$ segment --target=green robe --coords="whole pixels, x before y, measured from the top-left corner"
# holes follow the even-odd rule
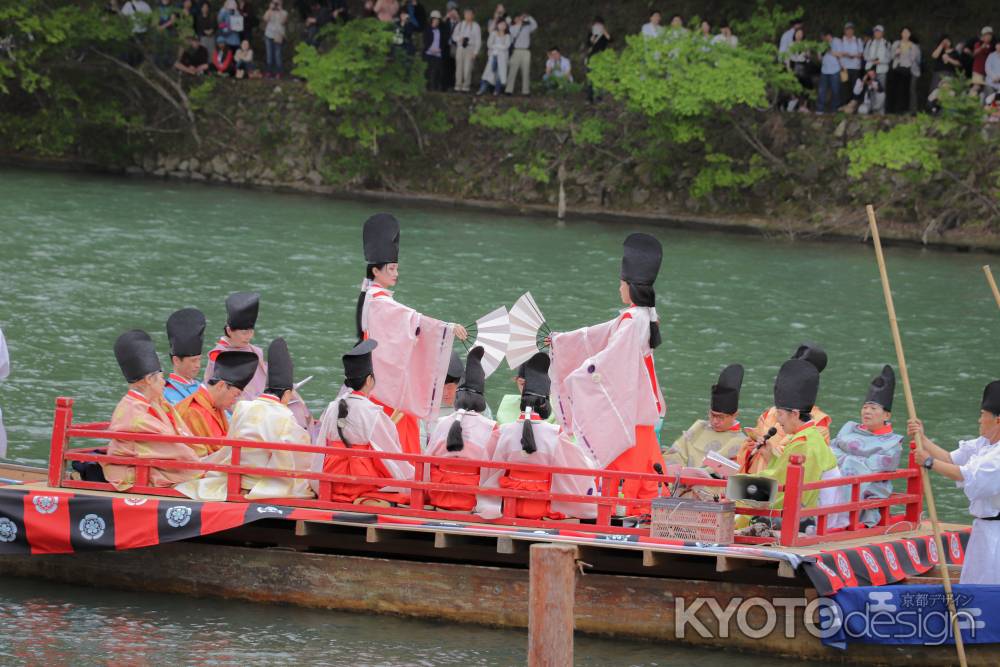
[[[521,394],[508,394],[503,396],[500,404],[496,412],[495,421],[501,425],[517,421],[518,417],[521,413],[520,408]],[[554,411],[545,421],[551,423],[556,423]]]
[[[815,425],[810,425],[793,435],[779,457],[773,460],[768,467],[760,471],[760,475],[774,478],[784,485],[791,455],[799,454],[805,456],[803,483],[808,483],[820,481],[824,473],[837,467],[836,458],[821,433]],[[811,490],[802,494],[802,507],[814,507],[818,505],[820,490]],[[773,500],[772,507],[778,509],[783,507],[784,492],[778,492]]]

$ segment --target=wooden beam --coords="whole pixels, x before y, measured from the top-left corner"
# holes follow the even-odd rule
[[[789,562],[785,561],[780,561],[778,567],[778,576],[784,578],[796,578],[796,570]]]
[[[662,565],[665,561],[665,553],[648,550],[643,550],[642,555],[642,565],[645,567],[656,567]]]
[[[382,541],[382,532],[378,529],[370,526],[366,528],[366,543],[378,543]]]
[[[496,544],[496,551],[498,554],[513,555],[518,553],[523,550],[523,542],[520,540],[516,541],[509,536],[498,536]]]
[[[716,561],[716,572],[722,573],[745,569],[752,566],[752,562],[747,559],[724,556],[717,556]]]

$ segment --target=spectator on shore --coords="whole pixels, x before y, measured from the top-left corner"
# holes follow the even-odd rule
[[[269,77],[281,78],[283,72],[282,51],[285,38],[288,13],[283,7],[281,0],[271,0],[270,4],[263,17],[265,24],[265,33],[266,62],[264,76]]]
[[[183,0],[181,7],[178,13],[177,26],[181,28],[182,31],[185,35],[188,29],[193,31],[194,27],[194,5],[192,0]]]
[[[173,64],[175,51],[174,40],[176,33],[176,7],[168,0],[160,0],[158,8],[157,22],[155,35],[154,62],[159,68],[169,68]]]
[[[428,19],[426,9],[421,5],[419,0],[405,0],[403,11],[409,15],[409,22],[413,31],[424,31],[428,26]]]
[[[206,50],[210,58],[214,51],[215,45],[217,20],[212,16],[210,4],[207,0],[201,2],[195,14],[194,19],[195,33],[201,44]]]
[[[176,70],[189,75],[198,76],[206,74],[209,68],[209,55],[208,51],[197,36],[192,36],[189,40],[189,45],[182,53],[175,65]]]
[[[794,18],[789,23],[789,27],[781,36],[779,42],[779,57],[786,53],[795,40],[796,31],[804,30],[803,22],[801,18]]]
[[[873,27],[873,35],[864,48],[865,71],[874,70],[883,90],[887,83],[887,78],[891,57],[891,46],[884,36],[884,28],[881,24]]]
[[[416,46],[414,43],[414,36],[416,29],[410,14],[406,12],[400,12],[393,22],[395,33],[395,46],[401,48],[409,59],[407,62],[412,62],[412,58],[416,56]]]
[[[794,75],[805,91],[810,91],[815,88],[811,69],[812,65],[811,55],[804,45],[805,36],[804,29],[800,26],[794,30],[792,41],[783,53],[785,65]],[[792,111],[808,111],[808,92],[788,100],[785,110]]]
[[[686,31],[687,29],[685,26],[683,16],[679,14],[672,15],[669,27],[671,31],[681,30],[682,31]]]
[[[920,54],[919,47],[912,41],[910,28],[905,27],[901,29],[900,38],[893,43],[891,52],[892,58],[890,70],[888,74],[886,109],[887,113],[910,113],[911,99],[911,93],[910,89],[914,66],[919,70]]]
[[[148,30],[150,19],[152,12],[150,5],[144,0],[127,0],[122,6],[120,10],[120,15],[131,18],[132,24],[132,31],[133,35],[138,36],[144,35]]]
[[[215,74],[222,76],[235,76],[234,52],[220,35],[220,37],[217,42],[216,50],[212,57],[212,66]]]
[[[253,33],[259,25],[259,20],[252,4],[249,0],[238,0],[237,5],[238,10],[243,17],[243,28],[240,34],[241,43],[244,41],[252,42],[253,37]]]
[[[430,23],[424,32],[423,44],[424,48],[424,57],[426,64],[427,89],[431,91],[445,91],[443,68],[448,41],[445,29],[442,25],[442,16],[439,10],[433,10],[430,14]]]
[[[472,9],[466,9],[463,14],[463,21],[457,25],[451,36],[451,42],[456,45],[456,53],[455,88],[456,92],[471,92],[473,65],[482,45],[481,28],[475,21],[475,15]]]
[[[499,95],[507,84],[508,63],[512,40],[505,20],[498,20],[494,24],[487,40],[487,63],[482,75],[478,95],[484,94],[488,87],[493,87],[493,95]]]
[[[545,73],[543,76],[543,81],[549,83],[551,87],[557,85],[558,81],[565,81],[572,82],[573,78],[569,59],[562,55],[558,47],[554,46],[548,50],[548,58],[545,65]]]
[[[495,32],[497,23],[501,21],[507,23],[509,29],[510,19],[506,11],[505,5],[499,2],[496,6],[493,14],[487,23],[487,32],[490,33]]]
[[[318,0],[313,0],[309,14],[305,20],[305,32],[304,41],[309,44],[315,47],[318,43],[318,34],[322,28],[332,21],[332,16],[330,12],[322,6]]]
[[[515,17],[511,28],[512,48],[507,78],[506,94],[512,95],[518,75],[520,75],[522,94],[526,96],[530,94],[530,70],[531,56],[530,52],[531,36],[538,26],[536,20],[526,13],[521,13]]]
[[[222,8],[218,14],[218,33],[217,44],[220,38],[229,48],[230,54],[240,45],[240,35],[244,27],[243,15],[239,11],[236,0],[226,0]]]
[[[612,39],[604,21],[602,17],[598,16],[593,21],[586,45],[586,49],[584,59],[584,65],[585,71],[589,72],[590,61],[593,56],[607,49]],[[588,80],[587,85],[587,97],[590,102],[594,102],[594,89]]]
[[[822,56],[821,69],[817,102],[817,113],[835,112],[840,106],[840,94],[841,84],[840,79],[841,65],[833,47],[834,41],[831,29],[824,29],[823,34],[823,39],[827,47]]]
[[[393,22],[399,13],[400,8],[398,0],[377,0],[373,9],[376,16],[380,21],[387,22]]]
[[[699,35],[707,41],[709,41],[712,39],[711,28],[711,23],[707,19],[703,19],[699,25]]]
[[[346,23],[351,17],[349,11],[347,0],[328,0],[329,4],[331,21],[335,22]]]
[[[962,70],[962,63],[960,55],[948,35],[944,34],[938,40],[937,45],[931,54],[932,64],[932,75],[930,87],[931,94],[938,89],[944,79],[956,76]]]
[[[238,79],[251,78],[254,71],[253,56],[253,51],[248,40],[243,40],[239,48],[234,55],[234,64],[236,69],[235,76]]]
[[[855,35],[855,25],[849,21],[844,27],[843,37],[833,39],[832,50],[838,58],[842,70],[846,72],[846,78],[840,74],[842,85],[840,100],[850,99],[856,81],[860,78],[862,69],[862,58],[864,50],[864,46],[860,38]]]
[[[738,38],[733,33],[727,21],[722,21],[719,28],[720,32],[712,38],[711,43],[714,44],[727,44],[734,48],[738,46]]]
[[[650,12],[647,23],[642,26],[641,33],[644,37],[653,38],[659,37],[663,33],[662,19],[662,15],[660,11],[655,9]]]
[[[980,38],[969,50],[969,54],[971,58],[971,82],[977,91],[981,89],[986,84],[985,73],[985,61],[993,51],[993,42],[994,38],[993,29],[989,26],[984,26],[980,32]]]
[[[361,19],[373,18],[377,18],[375,11],[375,0],[365,0],[362,6],[361,15]]]
[[[849,105],[861,115],[870,114],[885,114],[885,89],[878,77],[877,72],[873,69],[866,71],[864,76],[856,82],[853,91],[853,98]]]
[[[994,50],[987,58],[985,62],[985,78],[984,99],[1000,91],[1000,41],[994,44]]]
[[[457,45],[452,38],[455,30],[461,22],[456,3],[452,2],[448,2],[446,6],[446,11],[443,23],[445,34],[447,47],[444,52],[443,73],[444,86],[446,90],[452,90],[455,86],[456,80],[457,62],[456,58],[457,50]]]

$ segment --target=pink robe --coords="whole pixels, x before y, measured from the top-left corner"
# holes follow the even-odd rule
[[[345,437],[354,445],[369,445],[376,451],[391,453],[403,453],[395,426],[381,408],[366,397],[345,387],[335,400],[331,402],[319,420],[319,429],[314,440],[314,444],[324,446],[330,441],[341,441],[337,427],[339,403],[344,400],[348,402],[349,411],[343,431]],[[407,461],[384,459],[378,459],[392,478],[404,480],[414,480],[414,466]],[[327,455],[318,453],[313,455],[312,468],[313,472],[322,472]],[[410,489],[387,484],[381,491],[408,493]],[[311,479],[310,484],[315,492],[319,494],[319,482]]]
[[[618,318],[593,327],[586,327],[572,332],[552,334],[551,392],[556,414],[566,430],[575,435],[603,469],[636,444],[636,427],[654,427],[664,413],[663,400],[653,370],[653,356],[648,342],[651,308],[629,307]]]
[[[395,301],[390,291],[374,284],[367,288],[361,323],[365,338],[374,338],[379,344],[372,354],[376,385],[372,396],[380,402],[413,418],[426,420],[436,417],[439,408],[454,338],[453,325],[423,315]]]
[[[443,457],[455,460],[455,465],[427,465],[428,470],[424,478],[439,483],[478,485],[482,477],[482,469],[472,466],[462,466],[456,462],[463,459],[484,460],[492,460],[499,437],[499,429],[497,423],[476,412],[460,410],[439,420],[428,440],[427,455]],[[471,494],[462,494],[455,492],[433,491],[428,494],[431,504],[447,509],[473,510],[478,498]],[[464,448],[460,451],[447,451],[447,439],[450,427],[460,419]]]
[[[499,462],[591,469],[597,470],[597,464],[584,448],[577,445],[559,426],[541,421],[535,414],[533,426],[536,451],[530,454],[524,452],[521,442],[524,418],[522,414],[518,421],[502,425],[492,460]],[[551,493],[579,495],[596,495],[593,476],[553,474],[550,486]],[[552,501],[551,512],[569,517],[592,519],[596,517],[598,507],[594,504]],[[499,518],[502,513],[501,496],[478,495],[475,513],[487,519]],[[504,470],[483,468],[481,478],[481,487],[501,488],[501,478],[508,474]],[[509,476],[515,478],[518,474],[514,471]]]
[[[181,418],[168,403],[155,407],[140,393],[129,390],[115,408],[109,426],[110,431],[192,436]],[[206,446],[171,443],[112,440],[108,446],[108,455],[143,458],[170,459],[191,462],[199,462],[201,458],[209,453]],[[149,485],[156,487],[167,487],[200,477],[203,472],[194,470],[175,470],[150,468]],[[119,491],[129,490],[135,483],[135,466],[101,464],[106,479]]]
[[[259,347],[252,344],[242,347],[236,347],[232,345],[224,338],[220,338],[208,355],[208,361],[206,365],[204,379],[206,383],[212,376],[216,358],[221,351],[246,351],[253,352],[258,358],[258,364],[253,377],[243,391],[239,400],[244,401],[252,401],[262,394],[266,387],[267,379],[267,365],[263,350]],[[303,400],[299,397],[292,400],[287,406],[293,413],[298,424],[305,429],[310,429],[313,421],[312,415]]]

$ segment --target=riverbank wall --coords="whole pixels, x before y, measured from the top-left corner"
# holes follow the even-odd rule
[[[555,217],[561,194],[556,173],[541,180],[520,170],[513,137],[470,123],[469,118],[480,104],[535,110],[543,113],[584,111],[599,116],[610,129],[597,146],[577,146],[570,142],[557,143],[557,150],[566,152],[560,173],[567,217],[660,224],[801,239],[832,238],[861,241],[867,238],[866,202],[879,206],[886,240],[948,249],[1000,251],[1000,221],[963,218],[920,220],[920,211],[941,198],[953,196],[946,183],[915,183],[896,173],[858,181],[849,177],[840,152],[851,139],[894,123],[886,117],[832,116],[771,111],[758,113],[752,122],[758,141],[788,167],[746,188],[727,188],[699,198],[689,193],[699,168],[695,152],[666,156],[619,155],[614,148],[637,128],[616,121],[620,111],[611,103],[589,106],[584,99],[568,96],[497,98],[441,93],[422,96],[411,115],[398,114],[373,146],[364,148],[337,134],[335,118],[298,81],[215,81],[209,100],[197,108],[198,140],[182,132],[165,141],[77,147],[74,152],[55,159],[4,152],[7,164],[52,165],[139,176],[393,201]],[[749,150],[743,140],[733,135],[725,149],[731,153]],[[719,132],[714,141],[727,141],[727,133]]]

